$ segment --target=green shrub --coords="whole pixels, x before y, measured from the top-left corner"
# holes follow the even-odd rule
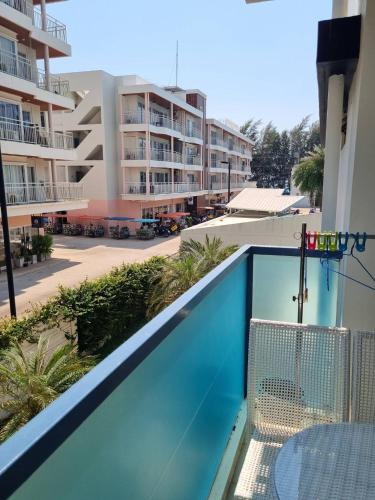
[[[165,263],[165,258],[155,257],[143,263],[124,265],[115,269],[110,273],[92,281],[86,280],[76,288],[60,287],[58,295],[52,298],[44,305],[35,307],[21,319],[0,318],[0,349],[7,349],[15,342],[34,341],[47,329],[59,326],[64,322],[72,322],[76,323],[77,337],[71,338],[70,334],[66,332],[67,338],[77,341],[79,353],[95,354],[103,357],[120,345],[126,340],[146,322],[146,311],[149,292],[155,276],[159,274]]]

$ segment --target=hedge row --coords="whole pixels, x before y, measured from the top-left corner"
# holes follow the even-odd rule
[[[57,296],[49,300],[45,305],[34,308],[28,315],[18,320],[4,318],[0,320],[0,349],[7,349],[13,341],[34,341],[43,329],[59,326],[64,322],[74,322],[77,328],[76,339],[80,353],[98,355],[104,357],[127,339],[146,322],[146,313],[148,296],[153,282],[165,263],[165,258],[155,257],[143,263],[124,265],[95,280],[87,280],[83,282],[76,288],[60,287]],[[68,339],[70,333],[66,332]]]

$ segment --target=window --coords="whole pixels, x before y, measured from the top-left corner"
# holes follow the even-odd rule
[[[145,111],[145,107],[144,103],[140,102],[137,102],[137,116],[140,122],[143,123],[144,119]]]
[[[25,178],[24,165],[16,164],[11,165],[7,164],[9,165],[4,165],[4,178],[5,184],[24,184],[25,182]]]
[[[16,54],[16,43],[15,41],[3,36],[0,36],[0,50],[3,52],[7,52],[7,53],[15,56]]]
[[[20,118],[20,109],[18,104],[15,104],[4,101],[0,101],[0,118],[7,119],[15,120],[19,120]]]
[[[40,114],[40,123],[42,128],[46,128],[46,123],[45,114],[46,113],[42,112]]]
[[[29,111],[22,111],[22,115],[23,123],[26,124],[30,124],[32,123],[31,118],[31,112]]]
[[[167,173],[162,172],[157,172],[154,174],[155,182],[158,183],[168,183],[169,181],[169,174]]]

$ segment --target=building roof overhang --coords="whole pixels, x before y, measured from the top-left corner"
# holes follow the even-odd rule
[[[338,18],[319,22],[318,31],[317,64],[317,71],[319,91],[319,106],[320,118],[321,140],[324,145],[325,142],[328,98],[328,86],[329,78],[333,75],[344,75],[345,79],[345,100],[347,100],[352,82],[358,63],[360,52],[361,28],[361,16],[353,16],[351,17]]]

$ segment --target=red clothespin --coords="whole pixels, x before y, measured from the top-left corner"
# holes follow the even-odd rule
[[[317,234],[316,230],[313,234],[309,231],[308,230],[307,237],[307,246],[308,250],[314,250],[316,249],[317,239]]]

